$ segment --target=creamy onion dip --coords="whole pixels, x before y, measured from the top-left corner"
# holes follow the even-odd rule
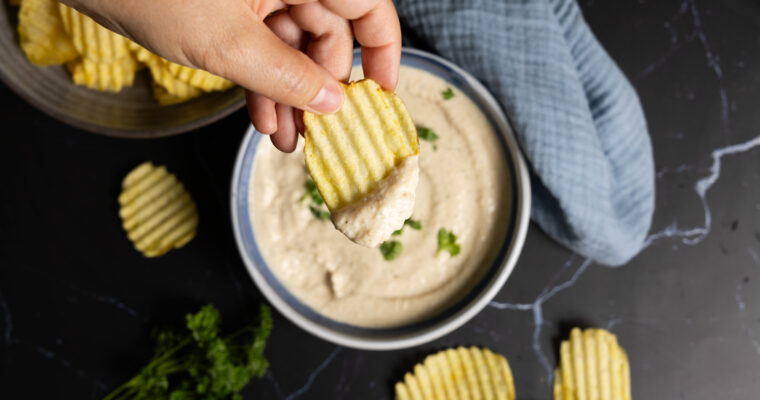
[[[439,137],[433,144],[420,139],[419,180],[411,217],[422,224],[421,231],[405,227],[401,234],[390,239],[400,241],[403,247],[399,257],[387,262],[379,250],[358,245],[336,230],[331,221],[315,218],[304,199],[304,184],[308,178],[301,143],[293,154],[281,153],[266,142],[257,147],[250,189],[250,207],[257,244],[268,266],[284,286],[298,299],[316,311],[334,320],[365,327],[395,327],[424,320],[439,313],[463,297],[488,269],[505,238],[511,204],[511,186],[501,145],[486,118],[473,102],[455,89],[455,96],[446,101],[441,94],[449,87],[442,79],[421,70],[402,66],[397,91],[416,124],[433,130]],[[444,250],[437,254],[437,233],[443,227],[456,235],[462,251],[454,257]],[[360,78],[354,70],[352,79]]]
[[[377,247],[384,241],[390,238],[393,232],[403,227],[404,221],[413,214],[415,195],[419,179],[418,156],[409,156],[404,159],[384,178],[378,182],[377,187],[361,199],[336,210],[330,215],[335,227],[356,243],[369,247]]]

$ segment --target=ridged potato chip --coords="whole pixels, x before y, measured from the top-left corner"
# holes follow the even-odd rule
[[[159,64],[147,64],[154,82],[164,88],[169,95],[178,100],[185,101],[201,95],[203,92],[198,88],[176,79],[169,71]]]
[[[456,349],[448,349],[426,357],[422,364],[417,364],[414,368],[414,373],[406,373],[403,382],[398,382],[395,386],[396,399],[401,400],[411,399],[416,400],[457,400],[480,399],[515,400],[514,384],[511,370],[505,358],[487,349],[460,347]]]
[[[147,257],[156,257],[164,254],[173,248],[180,248],[194,237],[197,229],[198,217],[195,203],[182,184],[164,166],[156,167],[150,162],[144,162],[131,171],[122,181],[122,192],[118,199],[120,206],[119,212],[125,231],[137,250]]]
[[[333,211],[356,201],[366,195],[404,158],[419,154],[419,146],[416,128],[403,103],[394,93],[384,90],[370,78],[344,85],[345,100],[340,110],[334,114],[320,115],[304,112],[305,141],[304,150],[307,167],[328,208]]]
[[[630,369],[626,353],[618,344],[616,336],[603,329],[587,329],[583,331],[575,327],[571,332],[569,340],[563,341],[560,346],[560,366],[555,371],[553,390],[554,400],[631,400],[630,375]]]
[[[161,106],[175,104],[200,96],[204,91],[224,90],[234,86],[232,82],[204,71],[179,65],[157,56],[126,38],[103,27],[87,16],[54,0],[22,0],[18,29],[21,46],[30,62],[41,65],[66,65],[71,72],[73,83],[102,91],[119,92],[122,88],[133,84],[135,73],[145,62],[158,86],[154,85],[154,96]]]
[[[176,79],[191,85],[205,91],[211,91],[226,90],[234,85],[231,81],[212,74],[206,71],[192,68],[165,60],[165,68],[169,70]]]
[[[87,58],[79,59],[66,63],[72,75],[72,79],[75,84],[102,91],[119,92],[123,87],[133,85],[137,64],[134,58],[129,54],[123,58],[112,63],[97,63]]]
[[[345,98],[343,105],[336,113],[329,115],[319,115],[304,111],[305,144],[304,149],[306,166],[330,212],[330,218],[335,227],[354,242],[369,247],[376,247],[389,238],[394,231],[400,229],[413,212],[419,173],[418,159],[419,149],[417,130],[402,101],[394,93],[384,90],[374,81],[367,79],[344,85]]]
[[[74,46],[83,59],[88,59],[95,63],[113,64],[123,59],[129,55],[128,43],[128,39],[109,30],[103,27],[89,17],[63,4],[59,4],[59,11],[63,27],[70,38]]]
[[[59,65],[78,57],[77,52],[63,28],[59,15],[58,4],[55,0],[24,0],[20,3],[18,31],[21,48],[30,62],[40,65]]]
[[[153,91],[153,96],[160,105],[167,106],[181,103],[193,98],[198,97],[202,92],[202,91],[192,88],[185,87],[188,93],[184,96],[173,94],[167,91],[168,90],[164,87],[154,81],[151,84]]]
[[[166,87],[167,91],[181,97],[174,88],[177,82],[205,91],[225,90],[235,85],[231,81],[212,74],[206,71],[195,69],[178,64],[172,62],[152,53],[148,50],[133,42],[130,42],[129,46],[139,61],[143,62],[151,68],[160,69],[161,82],[153,76],[162,86]]]

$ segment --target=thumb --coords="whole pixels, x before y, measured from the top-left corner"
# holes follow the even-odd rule
[[[207,53],[197,59],[202,68],[231,80],[249,90],[269,98],[279,103],[318,113],[331,113],[339,110],[343,100],[343,92],[340,83],[327,71],[304,54],[280,40],[262,21],[254,19],[255,15],[251,12],[251,18],[233,18],[232,25],[225,28],[216,43],[208,43]]]

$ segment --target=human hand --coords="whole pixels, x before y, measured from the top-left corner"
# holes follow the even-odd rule
[[[177,63],[205,70],[231,80],[245,88],[249,114],[257,130],[270,135],[274,145],[282,151],[294,151],[301,122],[301,110],[324,113],[336,112],[342,103],[342,90],[337,80],[347,80],[351,66],[353,37],[362,45],[362,62],[365,74],[387,89],[395,89],[400,61],[401,37],[399,23],[391,0],[207,0],[199,1],[177,0],[61,0],[66,4],[86,13],[104,26],[133,40],[159,55]],[[275,10],[283,11],[267,18]]]

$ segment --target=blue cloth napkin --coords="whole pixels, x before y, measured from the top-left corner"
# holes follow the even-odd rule
[[[577,252],[602,264],[623,265],[641,250],[650,226],[654,205],[654,173],[652,150],[644,116],[637,95],[628,81],[598,42],[584,21],[578,6],[573,0],[396,0],[397,9],[403,26],[421,45],[462,67],[483,82],[501,102],[514,128],[532,170],[532,218],[553,238]]]

